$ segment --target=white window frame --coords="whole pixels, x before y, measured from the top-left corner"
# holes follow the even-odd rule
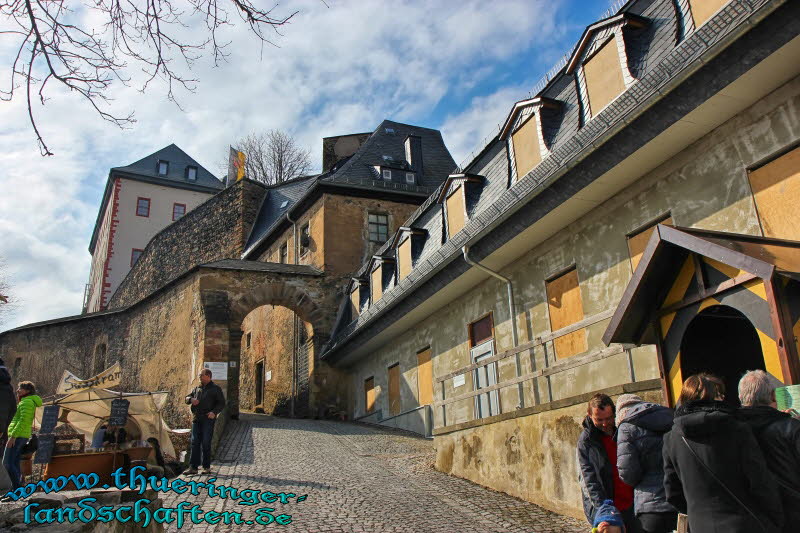
[[[382,176],[384,180],[391,180],[392,178],[391,170],[389,169],[383,169],[382,172]]]
[[[408,184],[414,184],[415,182],[415,174],[411,172],[407,172],[405,176],[406,182]]]
[[[499,390],[495,390],[485,394],[476,395],[474,401],[475,419],[484,418],[500,414],[500,407]],[[477,390],[497,384],[498,380],[497,370],[497,361],[473,370],[473,389]],[[470,351],[471,358],[473,363],[477,363],[484,359],[491,357],[495,354],[494,344],[494,340],[490,339],[472,348]]]
[[[188,166],[187,169],[187,180],[192,181],[196,181],[197,179],[197,174],[198,170],[197,167],[193,166]]]
[[[159,160],[157,164],[157,171],[158,175],[163,176],[167,175],[169,172],[169,162],[164,160]],[[165,171],[161,172],[162,165],[164,165]]]

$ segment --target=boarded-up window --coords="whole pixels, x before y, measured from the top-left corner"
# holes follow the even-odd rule
[[[536,117],[532,114],[527,120],[512,136],[517,180],[523,177],[541,162],[541,156],[537,123]]]
[[[572,270],[546,283],[551,330],[555,331],[566,327],[579,321],[584,318],[580,289],[576,269]],[[563,358],[584,352],[588,349],[586,339],[585,329],[581,329],[554,339],[554,346],[557,357]]]
[[[728,0],[691,0],[690,3],[692,15],[696,28],[698,28],[702,25],[726,4],[728,3]]]
[[[432,371],[431,352],[429,348],[417,354],[418,362],[417,372],[418,384],[418,391],[419,405],[428,405],[433,403],[433,390]]]
[[[673,222],[671,217],[667,217],[628,237],[628,245],[629,253],[632,269],[635,271],[655,228],[658,223],[671,225]]]
[[[401,410],[400,387],[400,371],[399,364],[396,364],[388,368],[388,382],[389,404],[389,412],[391,416],[400,414]]]
[[[412,239],[408,237],[398,246],[398,255],[399,267],[398,265],[399,277],[402,281],[412,270],[412,262],[411,243]]]
[[[760,222],[765,236],[793,240],[800,240],[800,219],[797,215],[797,206],[800,199],[800,147],[793,150],[749,173],[750,182],[756,205]]]
[[[465,224],[465,211],[464,186],[458,186],[446,199],[447,222],[448,228],[448,235],[451,238],[461,230]]]
[[[492,315],[490,314],[474,322],[469,325],[469,331],[471,346],[471,348],[489,339],[493,338],[493,326]]]
[[[359,315],[360,311],[360,290],[357,285],[354,290],[350,293],[351,311],[351,316],[353,320]]]
[[[375,398],[374,377],[370,377],[365,380],[364,388],[365,392],[365,412],[369,413],[373,411],[375,406]]]
[[[383,287],[382,284],[382,266],[379,265],[371,274],[371,294],[373,303],[378,301],[382,296]]]
[[[589,105],[592,116],[597,114],[626,89],[622,73],[619,55],[615,39],[611,38],[584,64],[583,68],[589,101]]]

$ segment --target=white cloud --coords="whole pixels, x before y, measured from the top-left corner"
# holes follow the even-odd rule
[[[528,0],[445,2],[350,2],[303,0],[278,5],[278,10],[301,10],[275,41],[279,47],[260,47],[240,26],[220,37],[231,42],[229,61],[214,69],[209,59],[197,61],[189,75],[199,78],[196,93],[177,92],[183,111],[164,97],[163,83],[155,82],[146,95],[131,87],[115,86],[110,108],[119,114],[135,109],[137,122],[124,131],[100,120],[80,97],[60,90],[38,112],[41,130],[55,156],[40,158],[22,99],[0,105],[0,191],[0,254],[7,259],[24,305],[8,327],[80,312],[83,289],[89,274],[88,245],[109,167],[126,165],[173,141],[213,172],[218,172],[218,163],[230,143],[252,131],[279,128],[293,132],[319,164],[322,136],[372,130],[384,117],[442,129],[457,162],[502,120],[513,102],[526,94],[534,71],[523,80],[510,78],[501,66],[518,51],[541,46],[545,57],[556,57],[552,42],[563,38],[564,15],[558,11],[560,0],[533,3]],[[448,99],[467,95],[482,86],[491,94],[471,98],[466,109],[449,111]],[[0,60],[8,60],[9,46],[0,43]]]

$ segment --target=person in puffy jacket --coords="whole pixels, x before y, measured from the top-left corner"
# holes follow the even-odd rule
[[[639,396],[632,394],[623,394],[618,398],[616,412],[617,434],[617,464],[620,478],[634,489],[634,510],[641,531],[645,533],[665,533],[675,531],[677,522],[677,510],[666,501],[663,481],[664,475],[662,451],[663,435],[672,428],[674,415],[672,409],[653,403],[643,401]]]
[[[738,418],[750,427],[759,444],[769,469],[779,487],[785,517],[783,533],[800,531],[800,421],[785,413],[777,410],[775,403],[775,387],[783,385],[778,380],[762,370],[749,371],[741,378],[738,388],[742,407],[737,413]]]
[[[21,484],[20,462],[22,449],[31,436],[33,422],[36,409],[44,404],[37,394],[34,385],[31,381],[21,381],[17,390],[18,401],[16,412],[8,427],[8,440],[3,458],[3,463],[9,474],[12,484],[12,490],[18,488]]]
[[[664,436],[663,451],[665,477],[664,481],[667,501],[688,517],[690,531],[697,533],[772,533],[781,531],[784,521],[783,509],[774,476],[769,472],[765,459],[750,428],[736,418],[736,408],[724,402],[725,388],[723,381],[709,373],[691,376],[684,382],[672,430]]]

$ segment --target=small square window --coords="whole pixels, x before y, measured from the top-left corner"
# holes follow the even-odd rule
[[[301,256],[305,254],[309,251],[310,241],[310,229],[309,224],[305,224],[301,229],[300,240],[300,254]]]
[[[381,244],[385,242],[388,238],[388,215],[370,213],[368,216],[368,222],[369,238],[370,242]]]
[[[280,263],[284,264],[288,263],[288,243],[284,243],[280,248]]]
[[[414,184],[415,182],[415,174],[413,173],[407,172],[405,176],[406,182],[408,184]]]
[[[132,249],[130,265],[132,267],[134,266],[140,257],[142,255],[143,251],[142,249],[134,249],[136,248]]]
[[[383,179],[386,180],[391,180],[392,176],[391,170],[385,169],[382,171]]]
[[[186,171],[186,176],[187,180],[192,181],[196,181],[197,179],[197,167],[193,166],[187,166]]]
[[[137,200],[136,215],[143,217],[149,217],[150,207],[150,199],[146,198],[138,197]]]
[[[173,208],[172,220],[174,221],[179,219],[185,215],[186,211],[186,204],[174,203]]]
[[[163,176],[168,174],[169,170],[169,162],[167,161],[159,160],[157,166],[157,170],[158,174]]]

